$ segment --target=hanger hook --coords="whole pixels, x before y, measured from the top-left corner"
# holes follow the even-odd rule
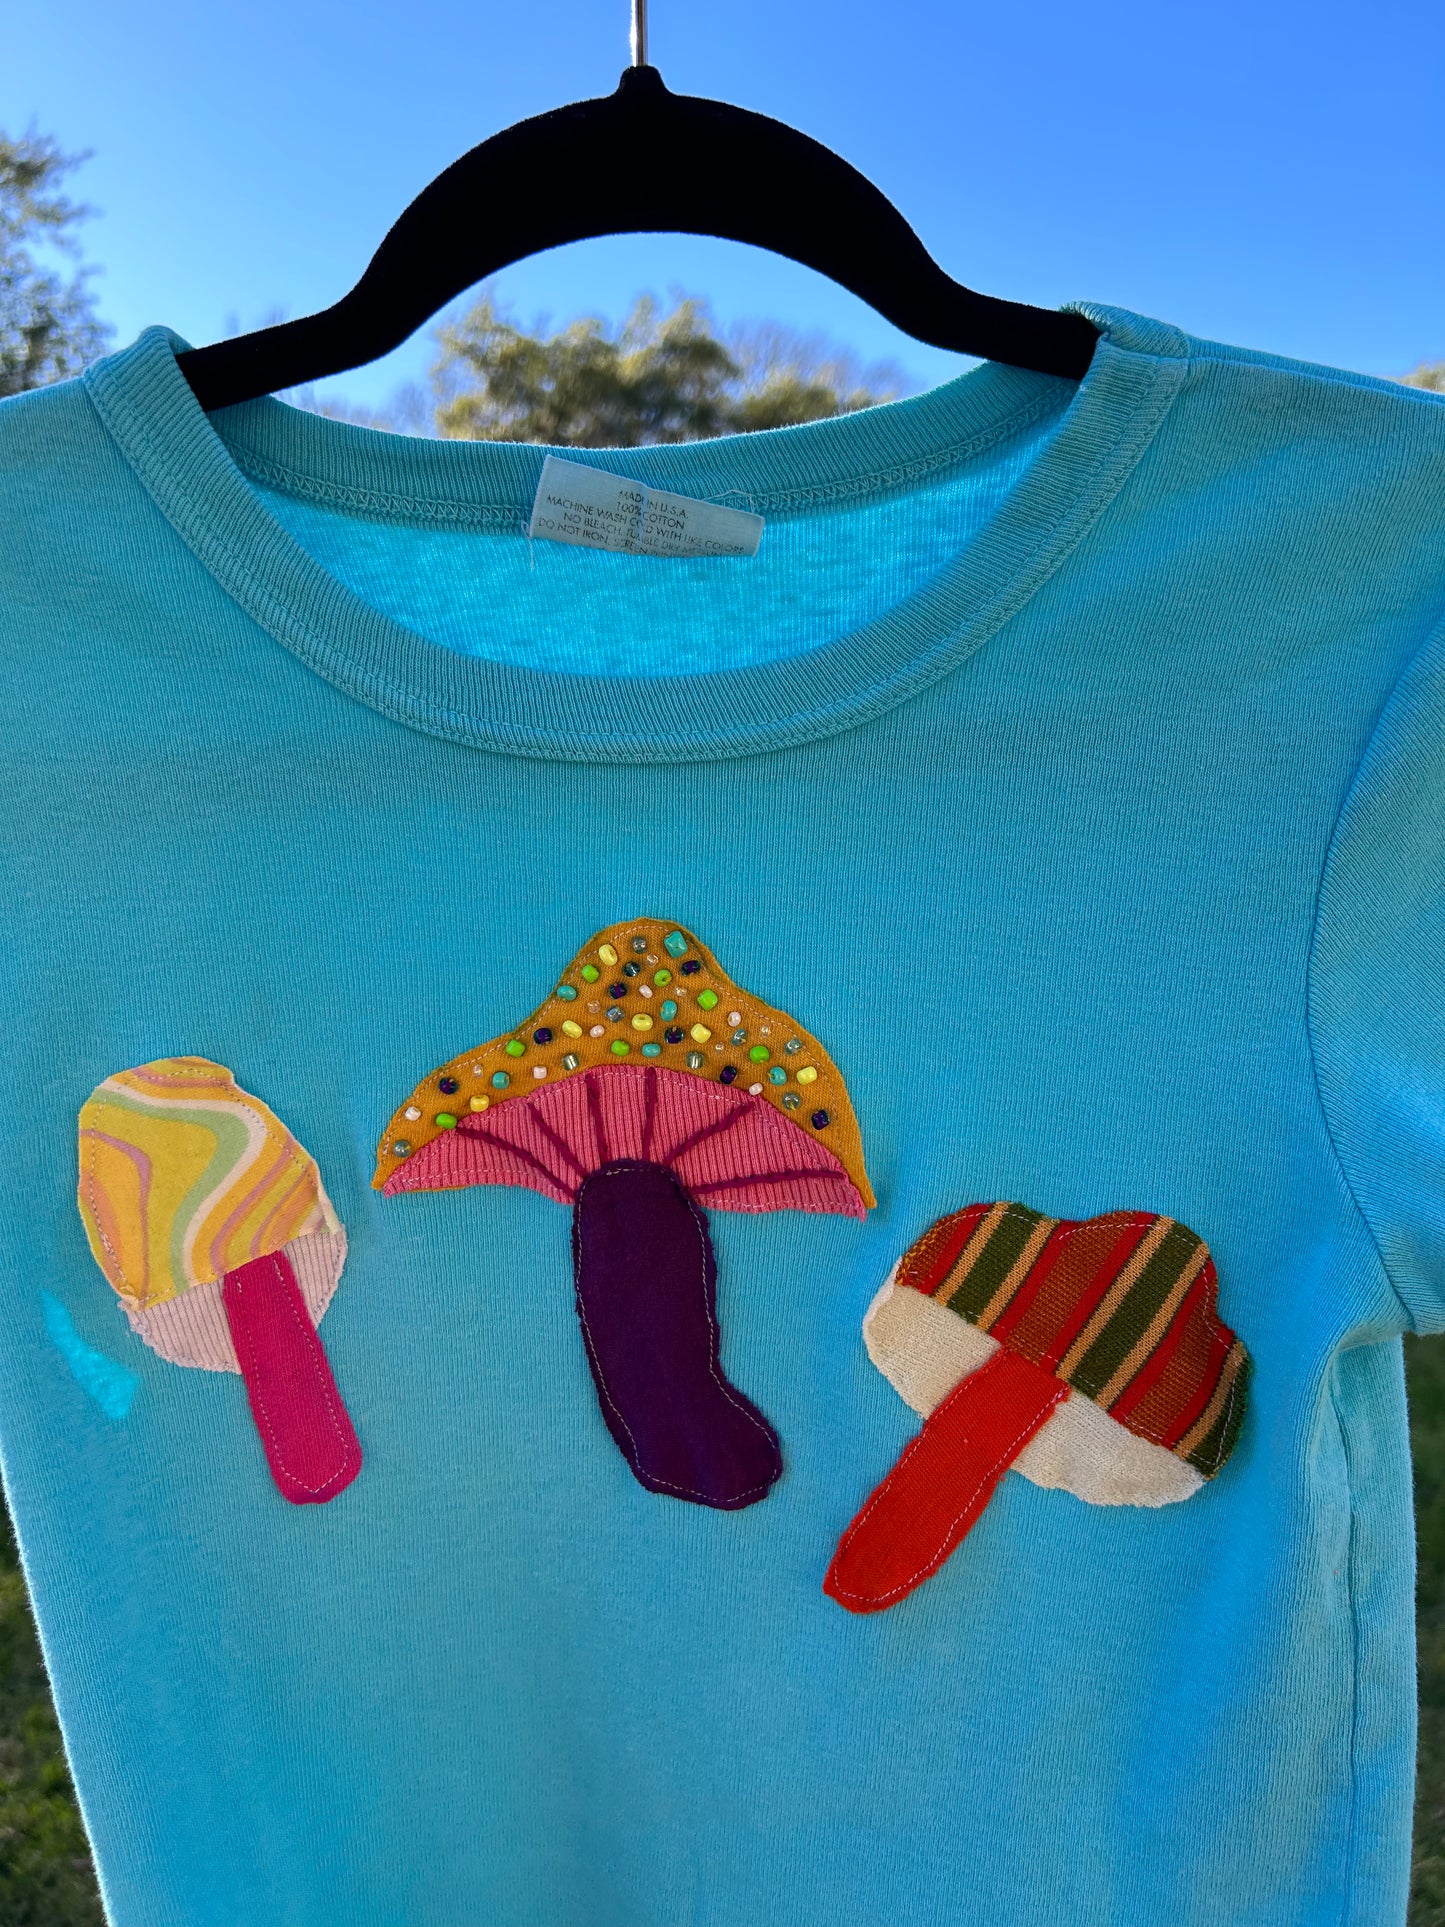
[[[648,63],[647,28],[647,0],[631,0],[631,63],[634,68],[645,67]]]

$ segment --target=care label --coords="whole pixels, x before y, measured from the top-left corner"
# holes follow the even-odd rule
[[[545,459],[531,514],[530,536],[614,552],[658,557],[755,556],[765,524],[761,516],[653,488],[607,471],[550,456]]]

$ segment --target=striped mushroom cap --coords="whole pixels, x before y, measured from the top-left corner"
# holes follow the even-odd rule
[[[1013,1463],[1039,1485],[1064,1487],[1093,1502],[1159,1505],[1186,1498],[1219,1471],[1234,1447],[1245,1413],[1250,1362],[1243,1343],[1217,1317],[1217,1273],[1207,1245],[1186,1226],[1164,1215],[1120,1210],[1083,1221],[1054,1219],[1017,1202],[976,1203],[937,1222],[907,1250],[865,1319],[864,1338],[874,1362],[909,1404],[925,1416],[1002,1348],[1054,1375],[1072,1389]]]
[[[763,1101],[837,1161],[864,1207],[876,1203],[866,1173],[859,1127],[842,1076],[819,1041],[787,1014],[738,986],[692,933],[668,921],[639,917],[599,931],[567,964],[552,992],[521,1025],[455,1057],[428,1075],[392,1117],[378,1145],[374,1188],[391,1192],[449,1182],[444,1178],[410,1179],[404,1168],[433,1142],[465,1122],[593,1070],[652,1066]],[[450,1160],[420,1159],[440,1169]]]
[[[906,1252],[864,1318],[865,1342],[876,1365],[926,1422],[843,1532],[823,1582],[825,1592],[850,1613],[873,1613],[896,1605],[941,1569],[981,1516],[1009,1468],[1094,1503],[1160,1506],[1187,1498],[1218,1471],[1234,1446],[1244,1414],[1249,1362],[1243,1346],[1216,1316],[1216,1273],[1206,1245],[1187,1227],[1157,1213],[1117,1211],[1084,1221],[1056,1220],[1015,1202],[978,1203],[939,1221]]]

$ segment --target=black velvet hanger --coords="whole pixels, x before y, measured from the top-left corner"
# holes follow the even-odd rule
[[[895,207],[860,172],[820,143],[772,118],[710,99],[672,94],[646,59],[646,0],[634,0],[634,56],[613,95],[575,103],[513,125],[468,152],[425,188],[391,228],[355,288],[322,312],[183,353],[178,364],[204,409],[213,409],[331,376],[372,361],[393,349],[464,291],[525,257],[566,243],[611,234],[670,231],[710,235],[759,246],[813,268],[854,292],[904,332],[934,346],[1069,378],[1083,376],[1098,338],[1096,329],[1080,314],[1036,308],[972,292],[945,274]]]

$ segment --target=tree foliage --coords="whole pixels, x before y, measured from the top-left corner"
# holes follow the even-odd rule
[[[73,255],[78,251],[72,229],[92,211],[60,192],[60,182],[87,157],[63,153],[54,138],[32,131],[15,139],[0,131],[0,397],[22,392],[76,373],[102,350],[110,332],[97,317],[85,267],[67,274],[36,259],[33,248],[46,246]]]
[[[1445,361],[1430,363],[1422,363],[1402,378],[1405,383],[1422,389],[1436,392],[1445,393]]]
[[[438,330],[439,353],[432,372],[436,432],[448,438],[538,442],[586,447],[619,447],[678,442],[821,419],[893,398],[904,386],[900,372],[885,364],[862,370],[853,357],[775,326],[719,332],[705,303],[678,297],[666,312],[651,297],[641,297],[618,329],[590,316],[551,334],[541,322],[529,334],[485,293],[466,313]]]

